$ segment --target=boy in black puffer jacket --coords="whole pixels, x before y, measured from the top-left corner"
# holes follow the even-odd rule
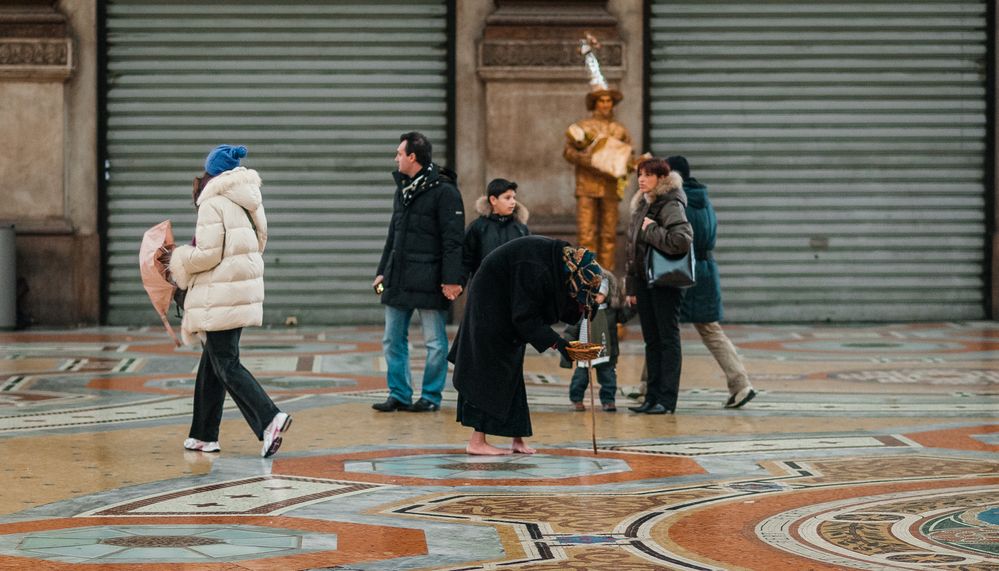
[[[480,197],[477,201],[475,207],[480,216],[467,227],[464,242],[463,263],[466,280],[469,284],[472,276],[479,267],[483,259],[491,252],[501,245],[514,239],[531,234],[526,224],[530,214],[526,208],[516,200],[518,185],[514,182],[498,178],[488,183],[486,196]]]

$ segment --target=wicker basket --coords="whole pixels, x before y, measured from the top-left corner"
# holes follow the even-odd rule
[[[577,341],[572,341],[566,349],[571,359],[575,361],[588,361],[597,358],[603,348],[603,345],[594,343],[585,343]]]

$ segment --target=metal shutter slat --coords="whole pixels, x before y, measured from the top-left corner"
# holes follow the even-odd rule
[[[339,2],[160,2],[108,0],[107,144],[111,176],[108,186],[108,222],[109,324],[148,324],[156,319],[139,283],[136,254],[143,230],[168,217],[173,220],[177,240],[185,243],[194,231],[195,211],[189,204],[190,185],[210,147],[222,142],[246,144],[251,151],[243,163],[259,171],[271,230],[267,251],[265,323],[279,323],[294,313],[303,324],[367,323],[380,321],[384,311],[368,287],[384,242],[392,205],[392,157],[401,131],[421,130],[433,141],[436,160],[447,154],[447,6],[444,0]]]
[[[717,247],[728,319],[743,321],[974,319],[984,317],[983,289],[985,218],[985,64],[987,27],[985,0],[938,2],[889,1],[840,3],[829,0],[770,0],[766,1],[658,0],[652,2],[649,93],[650,146],[657,157],[681,153],[690,159],[696,177],[708,184],[720,220]]]

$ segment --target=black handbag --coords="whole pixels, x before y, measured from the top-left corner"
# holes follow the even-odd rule
[[[695,265],[695,258],[692,245],[685,254],[676,256],[665,254],[650,245],[647,250],[645,264],[648,287],[672,287],[680,289],[688,288],[696,284]]]
[[[174,290],[173,296],[173,300],[175,303],[175,309],[177,318],[182,318],[182,312],[184,309],[184,305],[186,300],[187,290],[178,288]]]

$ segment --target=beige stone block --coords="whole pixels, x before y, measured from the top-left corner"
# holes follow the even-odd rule
[[[57,10],[66,15],[73,38],[75,58],[75,71],[65,84],[65,194],[66,208],[65,217],[78,234],[96,234],[98,230],[98,158],[97,126],[98,112],[97,81],[98,77],[97,54],[97,13],[95,0],[60,0]],[[94,264],[95,272],[99,272],[99,264]]]
[[[63,177],[64,172],[63,87],[61,83],[13,83],[0,83],[0,158],[0,189],[3,197],[2,218],[19,220],[61,218],[64,214]]]
[[[565,128],[571,123],[588,115],[584,105],[585,85],[566,83],[520,82],[490,82],[486,88],[486,105],[487,127],[486,154],[487,158],[486,179],[501,177],[516,180],[520,186],[519,198],[527,204],[534,215],[545,217],[571,215],[575,208],[573,167],[562,158]]]

